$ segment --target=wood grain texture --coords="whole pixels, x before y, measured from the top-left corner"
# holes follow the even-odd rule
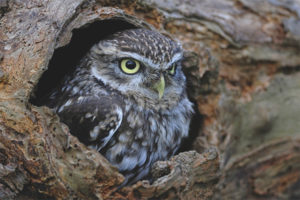
[[[172,0],[118,1],[96,0],[87,1],[79,0],[54,0],[50,1],[34,0],[23,0],[7,1],[0,1],[0,199],[178,199],[300,199],[300,167],[299,96],[300,56],[300,3],[296,0],[287,1],[271,0],[202,0]],[[86,30],[104,20],[118,20],[136,27],[154,28],[180,41],[185,49],[184,71],[187,75],[189,96],[196,104],[199,114],[194,123],[187,149],[196,151],[184,152],[167,161],[158,162],[153,169],[155,179],[153,185],[146,181],[118,190],[118,186],[124,178],[103,157],[96,152],[87,148],[68,132],[68,128],[59,122],[58,117],[46,107],[39,107],[31,104],[29,100],[36,90],[40,79],[48,67],[53,54],[70,43],[77,30]]]

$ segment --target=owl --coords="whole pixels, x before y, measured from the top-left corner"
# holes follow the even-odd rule
[[[76,136],[83,143],[101,153],[110,163],[118,168],[125,178],[123,185],[132,184],[147,176],[152,165],[155,161],[168,159],[177,151],[183,138],[188,135],[190,121],[193,112],[192,105],[187,96],[185,88],[185,77],[181,68],[181,62],[183,54],[181,46],[170,38],[155,31],[141,28],[120,31],[108,36],[92,46],[76,67],[73,73],[67,75],[60,85],[48,96],[46,105],[53,109],[58,115],[61,121],[69,127],[71,133]]]

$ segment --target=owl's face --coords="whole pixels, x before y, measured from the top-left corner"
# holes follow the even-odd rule
[[[169,38],[156,32],[144,29],[132,29],[119,32],[93,46],[89,55],[94,58],[91,67],[91,72],[93,76],[100,80],[105,84],[127,96],[131,97],[143,104],[158,107],[172,107],[178,102],[184,92],[185,84],[185,77],[181,69],[182,49],[178,44]]]

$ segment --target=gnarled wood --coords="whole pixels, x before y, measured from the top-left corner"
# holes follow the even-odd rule
[[[47,1],[37,0],[11,1],[1,0],[0,5],[0,177],[0,199],[145,199],[149,198],[174,199],[300,199],[299,119],[300,115],[299,103],[300,29],[300,1],[256,0],[202,0],[173,0],[117,1],[95,0],[88,1],[78,0],[57,0]],[[98,153],[86,147],[70,134],[67,127],[59,122],[58,117],[46,107],[39,107],[32,104],[41,84],[55,84],[56,69],[62,73],[67,66],[56,67],[50,74],[54,52],[60,52],[63,57],[68,50],[69,56],[76,52],[65,45],[77,43],[73,36],[77,35],[83,43],[90,41],[87,35],[92,34],[93,39],[100,39],[101,33],[111,21],[113,26],[116,21],[126,27],[141,27],[154,28],[180,41],[185,49],[184,71],[187,73],[189,94],[199,112],[192,125],[191,137],[182,150],[197,150],[198,152],[184,152],[167,161],[158,162],[153,169],[154,183],[143,181],[129,187],[118,189],[124,177]],[[87,33],[91,30],[100,32],[99,38],[96,33]],[[202,151],[212,146],[217,150]],[[45,79],[40,77],[47,77],[47,73],[52,75]],[[85,29],[85,34],[78,33]]]

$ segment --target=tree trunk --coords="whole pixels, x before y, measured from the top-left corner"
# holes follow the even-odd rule
[[[97,0],[54,0],[50,1],[36,0],[0,0],[0,176],[0,199],[257,199],[300,199],[300,27],[300,2],[296,0],[171,0],[119,1]],[[157,30],[180,41],[185,49],[184,70],[187,76],[189,97],[195,102],[196,114],[191,125],[190,136],[181,148],[182,152],[167,161],[158,161],[151,171],[156,180],[151,184],[145,180],[124,188],[118,188],[124,178],[107,160],[94,150],[90,150],[69,133],[67,126],[59,122],[59,117],[48,108],[39,106],[37,99],[50,89],[66,73],[71,69],[76,59],[85,53],[90,44],[115,31],[133,27],[143,27]]]

